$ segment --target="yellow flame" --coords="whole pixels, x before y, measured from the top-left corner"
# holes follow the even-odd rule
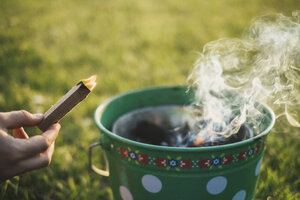
[[[91,92],[93,89],[96,85],[96,80],[97,76],[95,75],[92,76],[87,79],[82,80],[83,83]]]

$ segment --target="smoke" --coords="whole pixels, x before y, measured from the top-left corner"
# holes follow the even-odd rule
[[[254,106],[256,101],[267,104],[276,111],[277,117],[284,116],[292,126],[300,127],[299,117],[300,113],[300,12],[295,10],[290,18],[281,14],[263,16],[253,21],[252,25],[247,29],[241,38],[226,38],[211,42],[205,45],[198,59],[195,63],[194,69],[188,79],[191,83],[191,87],[196,87],[195,102],[198,106],[201,113],[199,121],[200,131],[199,135],[204,136],[208,134],[213,135],[217,133],[222,136],[227,137],[238,132],[241,125],[246,122],[253,125],[253,129],[258,129],[260,125],[260,120],[262,113]]]

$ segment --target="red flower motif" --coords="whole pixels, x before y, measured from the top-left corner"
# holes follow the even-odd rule
[[[208,159],[200,159],[200,162],[199,160],[198,164],[201,168],[205,168],[210,167],[211,163],[212,162]]]
[[[259,152],[260,148],[260,144],[257,144],[257,145],[254,150],[254,154],[255,153]]]
[[[128,156],[128,151],[124,148],[121,147],[120,146],[119,151],[121,154],[121,156],[127,158]]]
[[[238,157],[239,160],[243,160],[246,159],[247,155],[247,152],[240,152],[239,156]]]
[[[234,159],[232,155],[227,155],[229,156],[224,156],[222,160],[222,163],[225,164],[231,164]]]
[[[157,166],[161,167],[165,167],[167,165],[167,161],[163,158],[161,158],[157,157],[154,161],[155,162]]]
[[[267,140],[266,138],[263,142],[262,146],[265,147],[265,145]]]
[[[179,166],[182,168],[186,168],[190,169],[193,164],[190,159],[186,160],[182,160],[179,162]]]
[[[145,164],[148,164],[149,160],[148,156],[145,154],[139,154],[138,157],[138,161]]]

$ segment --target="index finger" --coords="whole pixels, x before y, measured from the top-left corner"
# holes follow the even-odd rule
[[[35,155],[41,153],[45,152],[51,145],[55,140],[59,132],[60,128],[60,124],[56,123],[56,124],[51,125],[45,132],[40,135],[34,136],[26,140],[22,139],[16,139],[20,142],[19,149],[22,153],[21,157],[27,157]]]
[[[34,126],[38,124],[43,119],[43,115],[41,114],[32,114],[24,110],[19,110],[21,111],[2,112],[0,112],[0,125],[2,128],[11,129],[18,128],[26,126]]]

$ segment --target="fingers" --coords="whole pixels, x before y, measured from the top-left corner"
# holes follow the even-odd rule
[[[18,140],[19,144],[19,151],[20,151],[23,158],[30,157],[37,154],[44,152],[52,145],[56,138],[60,129],[60,125],[57,123],[52,125],[41,135],[33,136],[26,140]]]
[[[46,167],[50,165],[54,149],[55,142],[53,142],[50,146],[45,152],[35,156],[21,161],[15,165],[12,169],[13,172],[14,170],[15,175],[19,175],[29,171]]]
[[[19,165],[24,171],[30,171],[36,169],[38,169],[49,166],[49,165],[51,162],[52,156],[54,151],[54,147],[55,143],[53,142],[47,150],[43,153],[34,157],[32,157],[21,162]]]
[[[42,134],[28,138],[28,136],[23,128],[17,128],[13,129],[13,134],[15,138],[11,136],[4,131],[0,130],[0,134],[1,138],[0,139],[0,152],[5,153],[0,155],[0,179],[4,180],[11,177],[36,169],[48,166],[50,164],[51,160],[54,150],[54,143],[60,129],[60,124],[53,124]],[[4,145],[1,145],[1,141],[4,141]]]
[[[13,135],[15,138],[24,139],[28,139],[29,138],[27,134],[23,128],[21,127],[22,128],[13,129]]]
[[[43,120],[43,115],[41,114],[32,114],[24,110],[20,110],[22,111],[15,111],[3,113],[0,113],[0,124],[2,128],[11,129],[29,126],[34,126],[41,122],[42,118]]]
[[[48,141],[48,144],[50,144],[54,142],[57,136],[60,129],[60,124],[57,123],[52,125],[41,135]]]

